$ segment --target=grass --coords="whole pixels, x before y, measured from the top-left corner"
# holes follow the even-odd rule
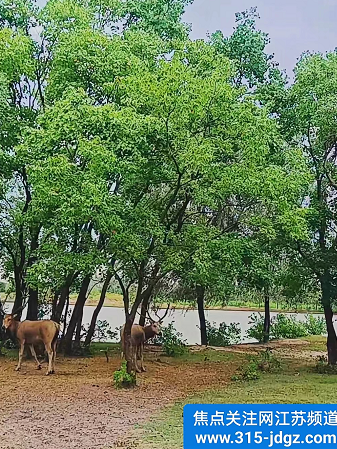
[[[10,360],[16,360],[18,357],[18,350],[16,349],[9,349],[3,348],[1,353],[0,356],[1,357],[5,357]]]
[[[316,336],[310,335],[312,336],[307,336],[300,339],[302,339],[309,342],[310,344],[310,350],[313,351],[326,351],[327,347],[327,341],[326,337],[322,336]]]
[[[109,356],[115,356],[120,353],[120,344],[118,343],[112,343],[96,342],[92,342],[90,346],[90,355],[93,356],[104,356],[106,352]]]
[[[145,449],[149,448],[156,449],[181,449],[183,446],[183,406],[187,403],[231,403],[235,404],[254,403],[276,404],[283,403],[318,403],[316,404],[324,403],[328,404],[336,402],[337,398],[337,393],[335,392],[336,378],[332,376],[307,373],[302,373],[297,377],[286,374],[277,375],[265,374],[260,380],[244,383],[240,383],[230,384],[226,390],[208,392],[203,395],[191,397],[183,403],[179,403],[167,409],[156,419],[146,424],[143,428],[142,441],[140,448]]]
[[[309,364],[305,361],[296,360],[288,361],[283,360],[281,372],[275,374],[263,373],[258,380],[247,382],[232,382],[224,389],[209,391],[192,396],[165,409],[160,415],[144,425],[138,428],[140,435],[139,449],[181,449],[183,445],[183,406],[188,403],[226,403],[240,404],[251,403],[273,404],[286,403],[318,403],[324,403],[329,404],[337,402],[336,377],[332,375],[323,375],[315,373],[313,363]],[[322,350],[322,337],[310,337],[310,350]],[[239,355],[230,354],[235,358]]]

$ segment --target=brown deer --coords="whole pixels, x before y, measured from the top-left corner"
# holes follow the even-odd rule
[[[143,361],[144,346],[145,342],[160,334],[161,325],[169,310],[170,305],[168,305],[167,309],[163,317],[156,321],[151,318],[148,312],[147,313],[151,324],[144,326],[137,324],[132,325],[131,332],[131,352],[135,369],[139,373],[147,371],[144,366]],[[121,330],[121,349],[122,347],[121,357],[123,358],[125,350],[124,334],[125,324]],[[140,360],[140,368],[139,368],[137,360]]]
[[[42,342],[43,343],[48,354],[49,363],[47,373],[47,375],[54,373],[56,353],[56,348],[57,340],[60,329],[60,324],[50,320],[32,321],[26,320],[22,322],[16,320],[18,311],[15,313],[5,315],[3,322],[3,327],[11,334],[12,338],[17,339],[20,345],[19,354],[19,361],[15,371],[21,370],[22,359],[25,345],[28,345],[33,356],[37,364],[37,369],[41,369],[41,365],[38,360],[35,352],[34,345]]]

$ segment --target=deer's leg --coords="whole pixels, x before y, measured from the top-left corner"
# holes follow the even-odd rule
[[[52,374],[53,372],[53,351],[50,343],[46,343],[45,346],[45,348],[48,354],[48,358],[49,362],[48,365],[48,369],[46,375]]]
[[[39,361],[38,361],[36,353],[33,345],[29,345],[31,353],[35,360],[37,364],[37,368],[39,371],[42,367]]]
[[[22,359],[24,351],[25,344],[24,340],[23,340],[20,345],[19,354],[19,359],[18,364],[15,370],[18,371],[21,369],[22,361]]]
[[[144,366],[144,344],[143,342],[140,346],[140,354],[141,364],[141,368],[142,372],[146,372],[146,370]]]
[[[135,369],[137,373],[141,373],[141,371],[139,367],[138,366],[137,359],[138,347],[136,347],[133,349],[134,365]]]
[[[124,338],[122,333],[121,336],[120,346],[121,350],[121,360],[123,360],[125,351],[124,342]]]
[[[52,373],[56,372],[55,371],[55,367],[56,353],[57,343],[57,339],[55,339],[55,340],[52,344],[53,357],[52,362]]]

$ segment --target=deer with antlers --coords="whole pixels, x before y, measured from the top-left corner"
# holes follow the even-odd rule
[[[158,320],[154,321],[147,310],[147,313],[150,324],[146,326],[142,326],[138,324],[133,324],[131,330],[131,351],[133,362],[136,372],[140,373],[146,371],[143,361],[144,345],[147,341],[160,334],[161,325],[164,319],[167,315],[169,311],[170,305],[169,303],[164,315],[160,319],[156,312]],[[125,351],[125,340],[124,336],[125,324],[121,330],[121,345],[122,349],[121,356],[123,358]],[[138,360],[140,360],[140,368],[138,365]]]

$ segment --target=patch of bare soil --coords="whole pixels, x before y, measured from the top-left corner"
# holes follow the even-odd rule
[[[216,351],[227,352],[242,354],[251,354],[253,355],[265,350],[268,348],[272,350],[274,354],[283,358],[309,360],[326,354],[326,351],[313,351],[310,347],[310,342],[305,340],[296,339],[282,340],[272,341],[267,344],[250,343],[234,345],[226,347],[208,347],[208,348]],[[192,351],[201,351],[205,350],[205,347],[199,346],[193,346],[189,349]]]
[[[86,359],[68,359],[59,357],[56,364],[56,374],[52,376],[45,376],[45,363],[43,371],[36,370],[33,361],[25,361],[20,373],[15,372],[16,361],[0,358],[0,449],[99,449],[111,447],[119,441],[125,441],[132,431],[135,424],[139,423],[158,413],[159,409],[180,398],[198,391],[227,384],[230,378],[237,368],[237,363],[228,364],[209,362],[182,364],[173,359],[164,361],[146,360],[148,372],[138,376],[138,386],[131,390],[116,390],[113,385],[113,371],[119,368],[120,360],[111,358],[108,364],[105,358],[101,357]]]

